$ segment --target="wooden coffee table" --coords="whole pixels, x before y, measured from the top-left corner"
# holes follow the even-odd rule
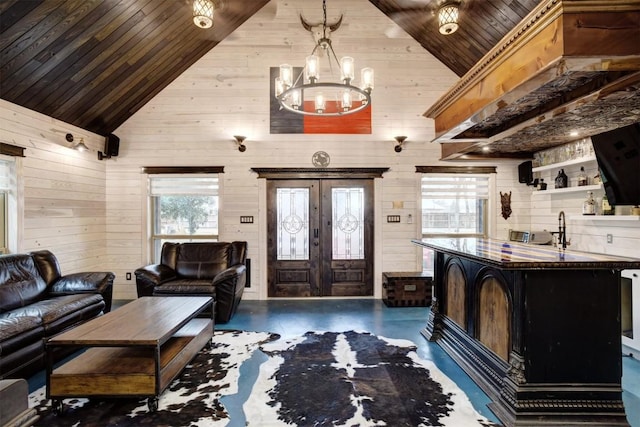
[[[47,397],[53,400],[53,410],[60,414],[63,409],[63,399],[74,397],[147,397],[149,409],[155,411],[158,405],[158,397],[172,381],[204,346],[211,343],[214,327],[213,318],[195,318],[198,314],[214,303],[211,297],[193,297],[172,296],[168,297],[141,297],[111,312],[87,322],[52,338],[47,343]],[[86,348],[84,352],[54,369],[53,364],[54,351],[64,348]]]

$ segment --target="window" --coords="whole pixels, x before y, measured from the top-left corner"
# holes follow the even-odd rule
[[[486,237],[489,200],[490,174],[430,173],[423,175],[421,184],[422,202],[422,237]],[[432,255],[431,251],[424,250],[425,255],[423,259],[423,269],[432,270]]]
[[[162,245],[166,242],[218,241],[219,183],[217,174],[188,174],[182,175],[165,174],[161,175],[150,175],[149,179],[151,238],[154,258],[154,262],[159,261]]]

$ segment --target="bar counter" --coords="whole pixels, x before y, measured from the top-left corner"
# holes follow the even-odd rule
[[[428,321],[423,333],[426,338],[439,344],[471,377],[485,391],[492,401],[490,408],[506,426],[579,425],[628,426],[622,396],[622,363],[620,309],[620,270],[640,268],[640,259],[636,259],[492,239],[462,238],[412,240],[414,244],[434,251],[433,299]]]

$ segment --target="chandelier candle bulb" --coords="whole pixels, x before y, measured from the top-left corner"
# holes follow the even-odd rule
[[[304,70],[306,80],[311,83],[315,83],[319,78],[319,60],[318,56],[314,55],[306,56],[306,66]]]
[[[374,71],[372,68],[366,67],[361,70],[361,79],[362,89],[369,93],[374,89]]]
[[[347,111],[351,108],[352,104],[351,93],[348,89],[342,92],[341,105],[343,111]]]
[[[279,66],[280,70],[280,74],[279,77],[282,83],[282,85],[285,90],[289,88],[293,85],[293,70],[291,65],[287,64],[283,64]]]
[[[354,78],[354,58],[346,56],[341,58],[340,62],[341,70],[341,76],[342,80],[345,84],[349,84]]]
[[[316,112],[320,113],[324,112],[324,111],[326,107],[326,102],[324,97],[322,93],[317,93],[315,99],[315,106]]]
[[[276,97],[281,95],[284,91],[283,83],[280,77],[276,77],[275,80],[275,91]]]
[[[302,95],[300,90],[295,90],[291,92],[291,104],[294,109],[298,109],[300,106],[302,102]]]

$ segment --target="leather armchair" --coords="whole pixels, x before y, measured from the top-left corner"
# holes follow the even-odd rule
[[[241,300],[246,282],[246,258],[247,242],[226,242],[165,243],[162,249],[160,263],[144,266],[135,271],[138,297],[147,296],[194,295],[201,295],[212,296],[215,301],[215,323],[225,323],[229,321],[235,312]]]

